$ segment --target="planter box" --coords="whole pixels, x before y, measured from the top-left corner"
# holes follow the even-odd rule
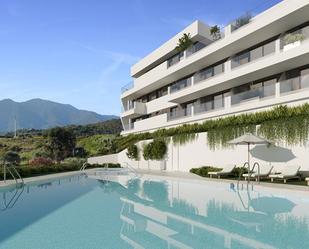
[[[296,42],[288,44],[283,47],[283,51],[287,51],[288,50],[293,49],[293,48],[301,45],[301,41],[296,41]]]

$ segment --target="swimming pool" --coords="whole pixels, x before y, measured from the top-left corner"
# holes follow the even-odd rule
[[[116,249],[139,248],[151,249],[214,248],[235,248],[239,249],[248,248],[285,248],[294,249],[309,248],[309,191],[297,191],[276,189],[259,186],[250,191],[244,190],[236,191],[229,183],[205,182],[173,178],[165,178],[145,175],[141,178],[129,179],[119,175],[119,182],[93,179],[85,176],[73,176],[27,185],[23,189],[19,189],[17,195],[14,189],[1,190],[2,211],[0,213],[1,228],[0,233],[0,249],[54,249],[58,248],[73,249]],[[16,203],[9,203],[13,195],[18,196]]]

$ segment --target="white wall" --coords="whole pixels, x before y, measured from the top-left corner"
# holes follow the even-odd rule
[[[219,167],[223,165],[234,163],[242,166],[247,159],[247,146],[242,145],[231,147],[227,149],[223,149],[212,151],[207,144],[206,133],[200,133],[197,137],[197,139],[184,145],[174,145],[171,141],[168,147],[168,152],[165,160],[161,161],[144,161],[141,151],[140,157],[140,161],[129,160],[126,155],[126,149],[118,154],[117,161],[123,165],[128,162],[133,167],[141,169],[159,170],[176,171],[182,171],[187,172],[192,168],[204,166],[212,166]],[[277,146],[265,147],[267,146],[261,147],[252,146],[251,151],[256,157],[251,156],[252,162],[258,162],[262,165],[271,163],[274,167],[276,171],[280,171],[283,166],[290,165],[297,165],[301,166],[301,171],[309,171],[309,141],[307,146],[298,146],[287,148]],[[150,140],[146,141],[142,141],[136,144],[142,152],[144,142],[149,144]],[[108,158],[107,157],[103,160],[107,162]]]
[[[113,163],[118,163],[118,154],[110,154],[112,155],[108,155],[95,157],[88,158],[87,162],[90,164],[96,164]]]

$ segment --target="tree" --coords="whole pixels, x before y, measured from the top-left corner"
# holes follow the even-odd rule
[[[68,157],[72,156],[76,143],[76,138],[72,131],[69,130],[64,128],[57,127],[50,130],[48,136],[49,143],[48,144],[49,149],[54,160],[58,162]]]
[[[221,38],[220,27],[217,25],[213,26],[212,26],[210,30],[210,32],[213,38],[213,40],[217,40]]]
[[[3,160],[4,158],[4,163],[7,164],[16,166],[20,164],[21,160],[21,159],[18,153],[13,151],[10,151],[5,154]]]

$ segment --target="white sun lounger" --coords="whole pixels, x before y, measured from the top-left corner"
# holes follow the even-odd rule
[[[231,164],[227,165],[225,165],[222,169],[221,171],[215,172],[208,172],[208,174],[210,177],[211,179],[213,176],[217,176],[219,178],[224,175],[228,175],[231,174],[231,173],[236,166],[237,165]]]
[[[299,166],[293,165],[291,166],[287,166],[282,170],[280,174],[273,174],[269,175],[269,177],[273,183],[274,179],[280,179],[284,181],[284,183],[286,183],[288,179],[300,178],[300,176],[298,174],[301,167]]]
[[[270,175],[273,168],[273,166],[267,165],[260,165],[260,171],[259,173],[257,168],[255,168],[254,172],[251,173],[251,178],[254,178],[257,182],[258,178],[262,179],[260,178],[265,178],[269,176]],[[247,173],[242,175],[245,179],[246,181],[249,176],[249,173]]]

